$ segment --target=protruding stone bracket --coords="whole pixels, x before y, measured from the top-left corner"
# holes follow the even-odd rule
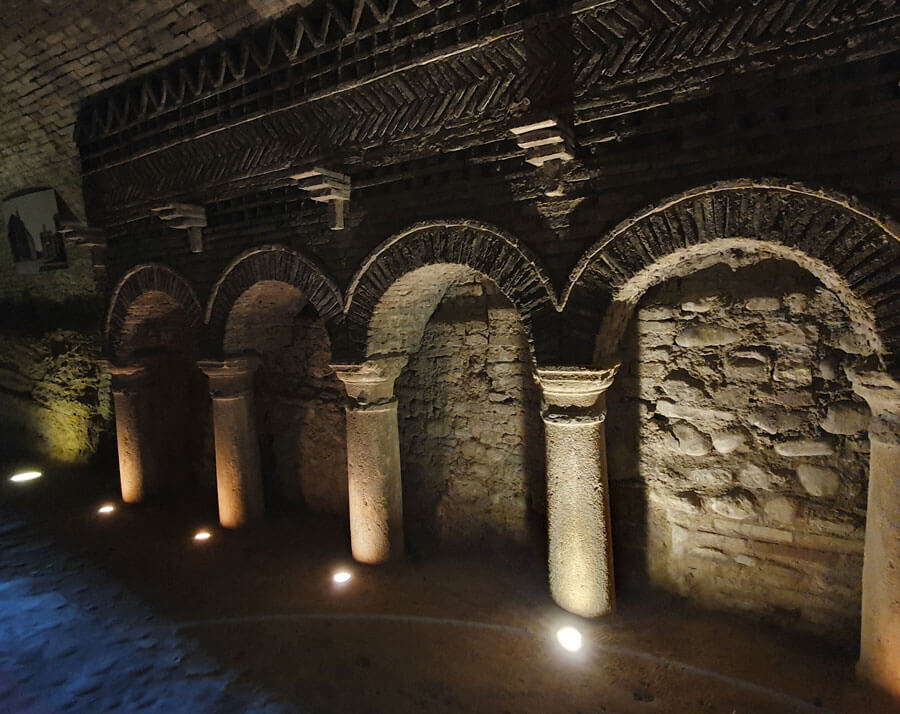
[[[318,167],[290,176],[293,180],[297,181],[299,188],[307,192],[311,200],[329,204],[329,225],[332,230],[343,230],[345,226],[345,218],[350,196],[351,185],[349,176],[323,168]]]
[[[605,368],[565,367],[537,367],[537,380],[541,388],[543,401],[542,417],[547,421],[604,421],[606,416],[604,395],[612,384],[620,365],[616,364]]]
[[[572,131],[555,117],[550,117],[515,127],[510,130],[514,136],[520,148],[524,150],[526,162],[540,168],[550,162],[558,162],[562,163],[574,160],[573,137]]]
[[[207,226],[206,208],[200,205],[181,203],[171,203],[151,209],[154,214],[174,228],[187,231],[190,249],[192,253],[200,253],[204,251],[204,246],[202,229]]]
[[[66,243],[70,245],[88,248],[91,254],[93,271],[95,279],[99,281],[105,280],[106,274],[106,259],[107,237],[104,230],[73,222],[63,222],[58,233]]]
[[[388,403],[395,399],[393,392],[395,381],[406,364],[409,357],[404,355],[372,359],[360,364],[331,365],[337,376],[344,384],[349,397],[355,401],[361,407]]]

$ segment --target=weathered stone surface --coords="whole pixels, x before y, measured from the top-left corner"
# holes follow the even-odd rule
[[[717,296],[708,296],[690,300],[684,301],[681,305],[682,310],[686,312],[697,313],[707,313],[719,306],[721,301]]]
[[[712,325],[699,325],[687,327],[674,338],[677,345],[684,347],[706,347],[728,345],[741,339],[738,333],[730,329]]]
[[[768,469],[752,463],[747,463],[738,471],[738,480],[745,488],[756,490],[770,490],[779,483],[779,479]]]
[[[740,449],[746,444],[748,436],[744,430],[740,429],[718,432],[711,435],[712,442],[715,449],[718,453],[725,455],[730,454]]]
[[[727,424],[733,421],[735,417],[733,413],[715,409],[684,405],[667,400],[658,400],[656,404],[656,413],[671,419],[678,419],[702,425],[713,426]]]
[[[756,503],[752,496],[745,492],[737,491],[722,496],[709,499],[708,504],[709,508],[714,512],[724,517],[739,520],[744,520],[752,518],[756,515]]]
[[[811,456],[826,456],[834,453],[834,445],[829,441],[820,439],[816,440],[810,439],[799,439],[776,444],[774,448],[779,455],[792,457]]]
[[[747,420],[750,424],[764,432],[772,435],[800,430],[807,422],[807,417],[803,412],[792,411],[776,407],[770,407],[762,410],[753,410],[747,414]]]
[[[805,490],[812,496],[825,497],[832,497],[837,493],[840,485],[840,476],[836,471],[830,468],[804,463],[797,466],[797,475]]]
[[[678,444],[678,448],[681,453],[692,456],[703,456],[709,453],[711,446],[711,439],[689,423],[677,423],[672,426],[672,432],[676,439]]]
[[[868,430],[871,417],[870,409],[864,403],[848,401],[832,403],[828,408],[825,418],[821,421],[820,425],[823,430],[832,434],[841,435],[851,435],[863,432]]]
[[[759,296],[748,299],[745,304],[745,308],[750,311],[763,312],[771,312],[779,310],[783,304],[778,297],[764,296]]]
[[[795,502],[790,498],[783,496],[776,496],[765,501],[763,507],[766,519],[774,523],[786,525],[791,525],[795,522],[797,515],[797,507]]]

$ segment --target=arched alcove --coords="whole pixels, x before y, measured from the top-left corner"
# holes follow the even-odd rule
[[[339,296],[336,288],[311,261],[285,248],[273,246],[243,254],[234,260],[217,283],[207,309],[213,352],[229,357],[253,353],[261,358],[255,377],[254,403],[263,479],[269,506],[302,499],[311,510],[344,514],[347,508],[346,441],[343,408],[344,390],[331,368],[333,346],[327,328],[341,317]]]

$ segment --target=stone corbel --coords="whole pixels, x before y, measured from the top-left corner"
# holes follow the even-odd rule
[[[329,225],[332,230],[344,230],[347,207],[350,199],[350,177],[346,175],[322,168],[318,167],[290,176],[293,180],[297,181],[298,187],[307,192],[311,200],[329,204]]]
[[[103,281],[106,275],[106,259],[107,238],[104,230],[73,222],[63,222],[59,231],[60,237],[69,245],[84,247],[90,250],[94,275],[96,280]]]
[[[541,168],[550,162],[557,162],[562,163],[574,160],[573,139],[572,131],[553,116],[540,120],[514,127],[510,130],[519,146],[525,153],[525,158],[528,163]]]
[[[190,249],[192,253],[200,253],[204,251],[204,247],[202,229],[207,226],[206,210],[204,206],[182,203],[171,203],[151,209],[161,220],[165,221],[172,227],[187,232]]]

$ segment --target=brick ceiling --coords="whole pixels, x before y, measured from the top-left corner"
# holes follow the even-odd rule
[[[294,5],[309,5],[311,0],[81,0],[1,0],[0,5],[0,53],[2,72],[0,97],[0,197],[23,188],[45,185],[54,187],[79,217],[84,215],[76,147],[72,137],[79,101],[92,94],[234,34],[243,28],[280,13]]]

